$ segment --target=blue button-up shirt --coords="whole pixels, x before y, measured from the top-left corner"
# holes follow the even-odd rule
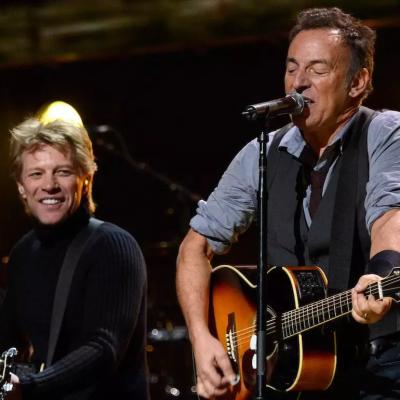
[[[214,252],[218,254],[225,252],[252,223],[257,209],[258,167],[259,146],[256,138],[243,148],[233,160],[223,175],[218,185],[206,201],[201,200],[198,204],[197,212],[189,224],[194,230],[207,237],[209,243]],[[366,210],[366,225],[370,233],[373,222],[384,213],[391,209],[400,207],[400,112],[392,111],[384,111],[376,116],[371,122],[368,130],[367,143],[369,163],[369,181],[366,188],[365,206]],[[299,158],[306,145],[300,130],[294,126],[285,134],[279,147],[293,156]],[[348,130],[351,119],[336,135],[314,167],[317,171],[324,166],[330,149],[337,141],[342,141]],[[308,210],[310,195],[310,188],[308,188],[303,204],[306,221],[310,226],[311,218]],[[326,178],[323,191],[324,192],[337,162],[333,162]],[[270,133],[269,144],[271,143],[277,131]]]

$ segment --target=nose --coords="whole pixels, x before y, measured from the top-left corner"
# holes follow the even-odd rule
[[[297,93],[301,93],[305,90],[311,86],[311,83],[307,73],[299,68],[294,75],[293,78],[291,91],[296,91]]]
[[[59,191],[60,187],[58,182],[57,177],[51,174],[52,175],[46,175],[43,182],[42,189],[48,193],[54,193],[58,191]]]

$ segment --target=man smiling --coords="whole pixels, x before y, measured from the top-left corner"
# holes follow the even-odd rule
[[[89,181],[89,176],[81,176],[78,172],[72,158],[71,150],[68,149],[64,152],[47,144],[41,144],[34,148],[23,152],[21,157],[22,169],[19,179],[17,183],[19,192],[25,202],[28,212],[40,222],[45,225],[54,225],[63,221],[75,213],[81,202],[82,196],[87,189]]]
[[[10,276],[8,293],[0,313],[0,344],[2,348],[13,345],[28,356],[29,369],[25,363],[18,366],[12,378],[15,388],[11,396],[24,399],[74,399],[78,400],[115,398],[122,399],[146,399],[148,395],[144,350],[145,336],[146,274],[143,256],[136,242],[130,234],[113,224],[91,219],[95,206],[92,197],[92,183],[96,167],[90,139],[83,126],[59,120],[45,123],[33,118],[25,121],[11,131],[11,153],[12,171],[27,214],[31,217],[34,229],[17,242],[11,253],[9,265]],[[55,347],[53,340],[54,312],[63,314]],[[59,287],[70,285],[65,308],[59,307]],[[64,271],[71,267],[70,253],[77,257],[69,285]],[[87,236],[82,236],[86,231],[91,233]]]

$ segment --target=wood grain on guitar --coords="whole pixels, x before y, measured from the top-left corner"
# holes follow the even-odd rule
[[[350,313],[352,306],[350,290],[326,298],[327,278],[319,267],[311,267],[274,267],[268,270],[267,305],[267,340],[269,348],[267,350],[267,385],[274,390],[293,392],[324,390],[330,386],[334,377],[336,366],[336,340],[334,331],[319,329],[327,323]],[[238,384],[231,387],[229,393],[223,396],[223,400],[246,400],[250,398],[255,384],[255,362],[256,342],[255,333],[256,309],[255,304],[256,286],[242,269],[226,265],[213,268],[211,283],[210,314],[210,330],[225,347],[233,367],[240,377]],[[399,270],[395,268],[389,276],[376,283],[370,284],[365,292],[376,297],[391,296],[397,301],[399,297],[399,285],[400,279]]]

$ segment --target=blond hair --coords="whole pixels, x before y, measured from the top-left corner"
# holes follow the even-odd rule
[[[83,126],[61,120],[56,120],[46,123],[42,123],[38,118],[29,118],[9,131],[11,135],[10,142],[11,172],[14,179],[19,180],[22,172],[22,153],[26,151],[34,151],[42,145],[45,144],[55,147],[59,150],[64,153],[71,149],[74,163],[78,169],[79,174],[88,177],[86,196],[88,210],[93,213],[95,209],[95,204],[92,197],[92,191],[93,177],[97,167],[95,162],[92,143],[86,130]]]

